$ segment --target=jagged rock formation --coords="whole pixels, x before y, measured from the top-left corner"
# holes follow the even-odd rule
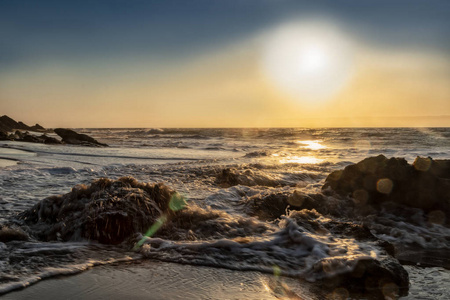
[[[34,124],[36,125],[30,127],[22,122],[17,122],[11,118],[5,115],[3,115],[0,119],[0,131],[5,133],[17,129],[21,130],[40,131],[44,132],[45,128],[38,124]]]
[[[90,146],[108,146],[107,144],[101,143],[96,140],[93,138],[85,134],[81,134],[77,133],[74,131],[69,129],[57,128],[58,129],[54,129],[54,132],[59,135],[62,139],[63,142],[69,144],[81,145]]]
[[[6,140],[17,141],[38,143],[55,144],[62,144],[57,138],[50,137],[45,134],[39,136],[31,134],[27,131],[47,132],[45,128],[38,124],[30,127],[22,122],[18,122],[5,115],[0,118],[0,140]],[[25,132],[22,131],[25,130]]]

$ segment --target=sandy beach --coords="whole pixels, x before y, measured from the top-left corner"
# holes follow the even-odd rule
[[[320,290],[312,284],[290,278],[282,278],[257,272],[241,272],[217,268],[200,267],[153,261],[141,261],[128,264],[121,264],[113,266],[99,266],[80,274],[68,277],[62,277],[45,280],[23,290],[15,291],[3,296],[2,299],[15,300],[36,299],[37,295],[45,295],[45,299],[83,299],[87,300],[102,299],[256,299],[277,299],[285,297],[295,299],[325,299],[324,295],[320,296]]]

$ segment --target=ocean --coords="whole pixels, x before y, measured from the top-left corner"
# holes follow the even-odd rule
[[[0,141],[0,222],[4,230],[16,230],[26,237],[0,243],[0,294],[13,297],[17,290],[56,276],[76,274],[86,270],[112,266],[122,273],[132,261],[167,263],[169,269],[176,270],[183,264],[194,279],[196,270],[203,270],[203,281],[218,281],[214,277],[230,278],[244,276],[252,284],[233,281],[223,283],[232,292],[212,295],[200,288],[204,282],[189,283],[191,298],[245,299],[261,297],[255,289],[267,290],[266,298],[318,299],[377,298],[381,295],[386,299],[450,299],[449,277],[450,229],[447,222],[429,223],[425,212],[417,208],[411,211],[411,218],[382,209],[356,214],[350,197],[343,198],[322,188],[328,175],[367,158],[380,155],[403,158],[412,165],[417,156],[434,159],[450,159],[450,128],[319,128],[201,129],[75,129],[109,145],[105,148],[68,145],[51,145],[6,141]],[[166,213],[159,207],[148,208],[153,218],[142,217],[149,229],[127,236],[120,227],[104,224],[103,215],[83,215],[82,207],[76,219],[63,219],[62,215],[32,224],[30,216],[50,216],[61,208],[56,203],[67,201],[77,209],[84,198],[80,195],[91,189],[98,199],[142,199],[145,191],[157,198],[164,196],[166,186],[175,192],[181,204]],[[349,284],[346,276],[360,266],[362,261],[376,262],[395,261],[394,256],[409,275],[409,289],[388,282],[372,294],[367,286],[367,278],[353,280],[356,284]],[[168,285],[153,298],[163,297],[166,291],[171,299],[186,293],[187,283],[181,279],[179,286]],[[77,226],[84,226],[83,217],[99,226],[89,240]],[[277,279],[282,288],[253,281],[258,276]],[[301,295],[303,282],[321,287],[319,291]],[[36,205],[45,198],[54,200],[53,206]],[[106,214],[120,214],[112,200],[111,209]],[[125,220],[131,212],[126,209],[120,213]],[[149,268],[148,272],[166,272],[156,268]],[[100,191],[88,187],[94,181]],[[153,281],[159,287],[164,286],[164,281]],[[72,196],[56,198],[52,197],[68,193]],[[387,251],[391,245],[395,251]]]

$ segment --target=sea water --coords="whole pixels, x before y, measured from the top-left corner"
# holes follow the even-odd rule
[[[309,230],[295,220],[310,217],[291,210],[275,214],[264,206],[254,206],[255,199],[275,199],[280,195],[289,195],[298,191],[305,193],[319,193],[328,174],[370,156],[403,157],[411,164],[417,156],[450,159],[450,128],[358,128],[294,129],[268,128],[262,129],[77,129],[111,146],[106,148],[38,144],[4,141],[0,143],[0,159],[3,163],[0,172],[0,223],[8,222],[46,197],[70,192],[73,186],[87,184],[101,177],[116,179],[125,176],[131,176],[142,182],[162,182],[182,194],[187,200],[195,217],[216,214],[215,219],[204,226],[212,229],[199,228],[189,236],[184,231],[175,236],[147,237],[139,253],[116,246],[108,246],[82,240],[43,242],[34,240],[0,243],[0,293],[4,293],[56,275],[77,273],[96,265],[144,259],[217,267],[240,271],[254,271],[315,281],[326,275],[311,271],[319,259],[337,259],[344,255],[344,263],[333,269],[334,273],[342,272],[360,259],[382,256],[379,249],[370,243]],[[385,215],[391,225],[382,227],[375,223],[369,228],[377,237],[394,244],[419,245],[423,251],[438,251],[440,257],[448,257],[450,249],[450,228],[443,226],[427,226],[423,223],[409,223],[394,215]],[[449,272],[437,263],[422,267],[418,261],[419,265],[407,266],[411,285],[408,299],[445,299],[450,297],[447,281]],[[336,221],[348,221],[343,214],[341,219],[338,215],[313,215],[314,221],[325,228]],[[224,169],[239,175],[236,183],[224,183],[217,179]],[[247,239],[245,243],[240,242],[237,238]],[[337,212],[345,207],[336,207]],[[327,203],[334,203],[329,197]],[[432,288],[437,284],[441,289]],[[354,220],[357,225],[362,220]]]

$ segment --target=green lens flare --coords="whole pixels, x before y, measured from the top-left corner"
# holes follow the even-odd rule
[[[184,208],[187,204],[185,198],[181,195],[177,193],[175,193],[171,198],[170,202],[169,203],[169,208],[173,211],[178,211]]]
[[[142,239],[136,243],[136,244],[133,248],[133,250],[137,250],[140,246],[141,247],[147,237],[150,237],[154,235],[166,221],[167,219],[167,218],[164,214],[157,219],[157,220],[147,231]]]

